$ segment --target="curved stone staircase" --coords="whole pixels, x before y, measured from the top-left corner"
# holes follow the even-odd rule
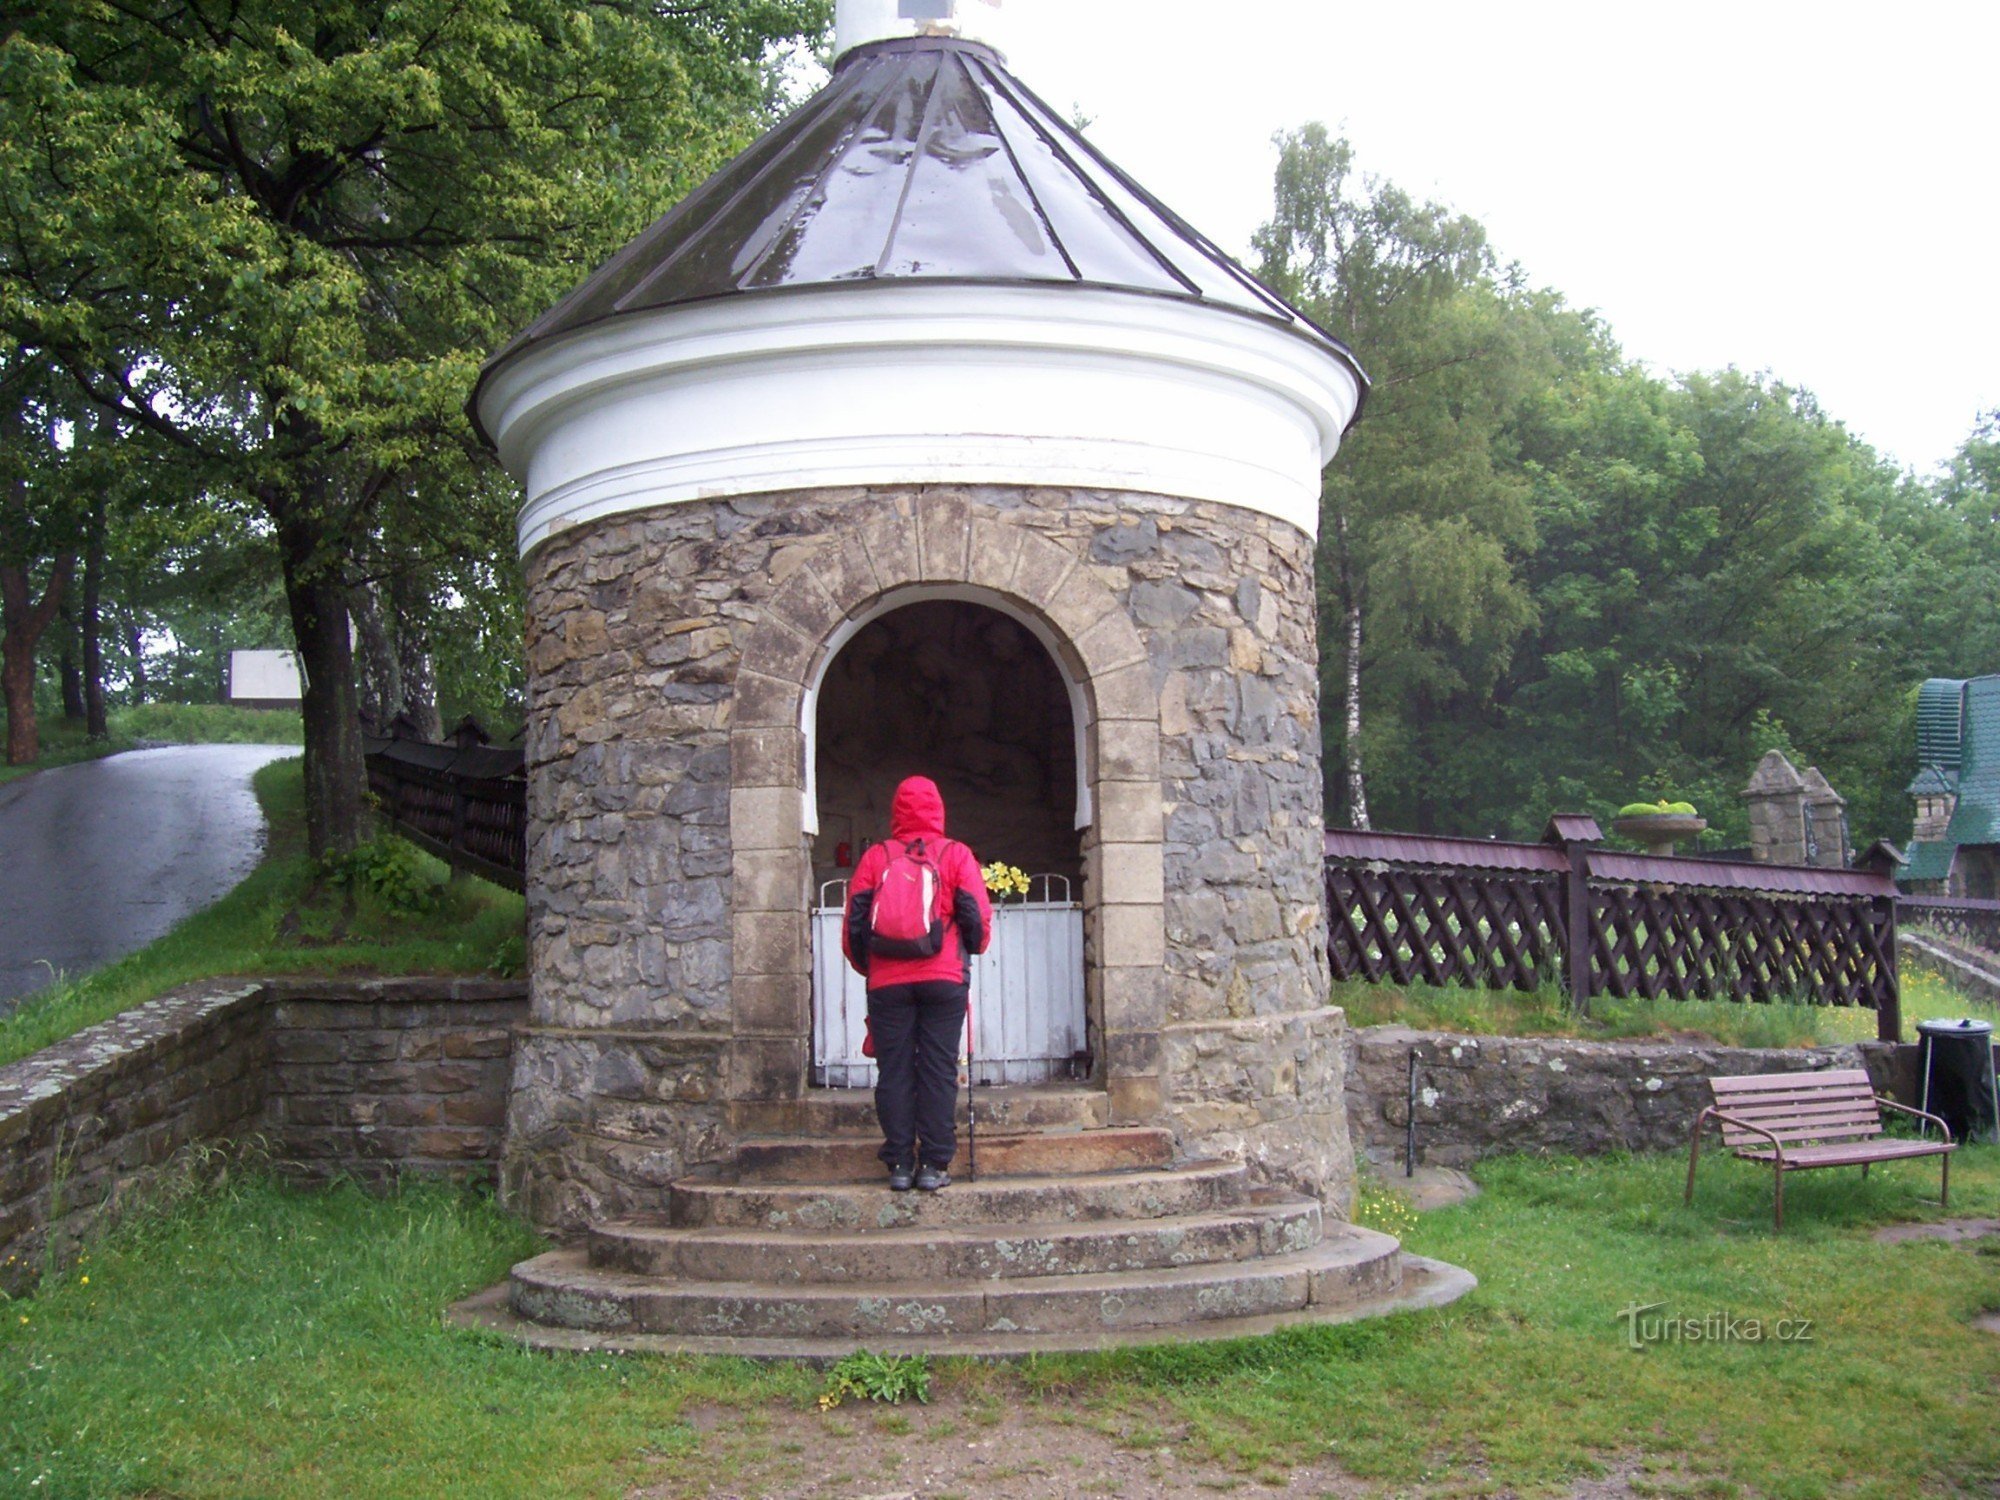
[[[1469,1273],[1404,1253],[1389,1235],[1323,1220],[1317,1200],[1253,1186],[1240,1163],[1175,1161],[1168,1131],[1103,1125],[1104,1096],[1085,1090],[980,1090],[979,1178],[967,1180],[962,1148],[953,1185],[935,1194],[888,1192],[876,1159],[866,1098],[831,1106],[830,1134],[746,1141],[732,1165],[674,1182],[660,1214],[595,1224],[583,1247],[555,1251],[515,1266],[510,1281],[454,1308],[456,1322],[503,1329],[538,1345],[832,1359],[861,1347],[883,1352],[1000,1355],[1254,1334],[1297,1323],[1332,1322],[1451,1301],[1475,1284]]]

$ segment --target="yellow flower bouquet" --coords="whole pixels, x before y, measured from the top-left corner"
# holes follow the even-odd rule
[[[1029,891],[1030,879],[1022,869],[1000,861],[996,861],[982,867],[982,875],[990,896],[1003,899],[1010,895],[1025,896]]]

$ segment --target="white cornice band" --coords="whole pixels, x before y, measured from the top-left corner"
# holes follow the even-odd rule
[[[1078,287],[901,285],[739,297],[612,320],[526,352],[490,376],[479,402],[480,418],[527,495],[518,526],[522,554],[561,530],[601,518],[667,504],[809,488],[897,484],[1008,484],[1153,492],[1250,508],[1316,535],[1320,477],[1360,399],[1354,371],[1313,341],[1253,317],[1170,298]]]

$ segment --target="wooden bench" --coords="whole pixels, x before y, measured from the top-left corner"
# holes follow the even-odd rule
[[[1949,1155],[1955,1148],[1948,1125],[1939,1117],[1874,1094],[1865,1071],[1854,1069],[1710,1078],[1709,1083],[1714,1103],[1697,1115],[1692,1136],[1685,1203],[1692,1203],[1703,1128],[1712,1117],[1719,1125],[1725,1145],[1737,1158],[1771,1165],[1775,1176],[1775,1228],[1783,1229],[1783,1179],[1787,1172],[1859,1164],[1864,1175],[1874,1162],[1937,1155],[1941,1160],[1941,1197],[1948,1208]],[[1911,1140],[1883,1138],[1881,1110],[1885,1108],[1936,1123],[1944,1138]]]

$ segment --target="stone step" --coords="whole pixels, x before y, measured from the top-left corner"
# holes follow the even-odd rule
[[[1203,1162],[1165,1169],[1119,1174],[1071,1175],[957,1181],[942,1191],[892,1193],[882,1184],[777,1184],[733,1183],[693,1176],[675,1181],[669,1191],[668,1223],[679,1228],[713,1226],[818,1233],[870,1229],[1037,1224],[1113,1219],[1140,1220],[1212,1211],[1240,1204],[1248,1183],[1241,1163]]]
[[[1168,1166],[1174,1157],[1172,1132],[1149,1126],[1099,1129],[980,1134],[976,1152],[979,1177],[1019,1177],[1142,1170]],[[885,1174],[877,1139],[785,1138],[744,1141],[736,1150],[735,1173],[737,1182],[787,1184],[880,1183]],[[952,1167],[955,1176],[964,1180],[971,1160],[962,1131],[959,1154]]]
[[[967,1121],[968,1094],[976,1104],[980,1133],[1098,1129],[1109,1125],[1109,1098],[1101,1087],[1066,1082],[1050,1084],[989,1087],[959,1091],[956,1118],[962,1133]],[[827,1137],[844,1136],[881,1140],[871,1089],[810,1089],[801,1100],[767,1104],[745,1103],[734,1106],[733,1123],[740,1133],[751,1135]]]
[[[1344,1306],[1395,1293],[1401,1281],[1400,1247],[1392,1236],[1341,1224],[1310,1250],[1241,1262],[1086,1275],[1029,1277],[976,1284],[920,1281],[847,1286],[780,1286],[759,1282],[683,1282],[592,1268],[581,1251],[556,1251],[514,1267],[513,1310],[530,1320],[551,1325],[607,1331],[731,1338],[862,1339],[1029,1334],[1085,1335],[1099,1332],[1177,1328],[1209,1320],[1262,1317],[1318,1306]]]
[[[1399,1257],[1399,1285],[1391,1291],[1348,1302],[1319,1303],[1277,1314],[1215,1318],[1171,1328],[1099,1328],[1085,1332],[1047,1333],[998,1332],[945,1338],[933,1335],[859,1338],[761,1338],[642,1333],[545,1324],[522,1318],[511,1306],[512,1282],[502,1282],[452,1306],[445,1315],[451,1325],[493,1332],[539,1349],[598,1354],[715,1355],[761,1360],[803,1361],[825,1367],[863,1348],[882,1355],[947,1355],[979,1359],[1011,1359],[1037,1355],[1257,1337],[1296,1327],[1340,1323],[1449,1305],[1477,1286],[1477,1279],[1464,1269],[1405,1253]]]
[[[1183,1215],[1143,1223],[1109,1220],[1034,1225],[876,1230],[810,1236],[741,1229],[681,1229],[658,1223],[627,1221],[592,1226],[587,1261],[595,1269],[687,1281],[745,1281],[776,1285],[905,1282],[979,1282],[1036,1276],[1112,1273],[1241,1261],[1308,1250],[1322,1238],[1318,1201],[1269,1193],[1240,1209]]]

